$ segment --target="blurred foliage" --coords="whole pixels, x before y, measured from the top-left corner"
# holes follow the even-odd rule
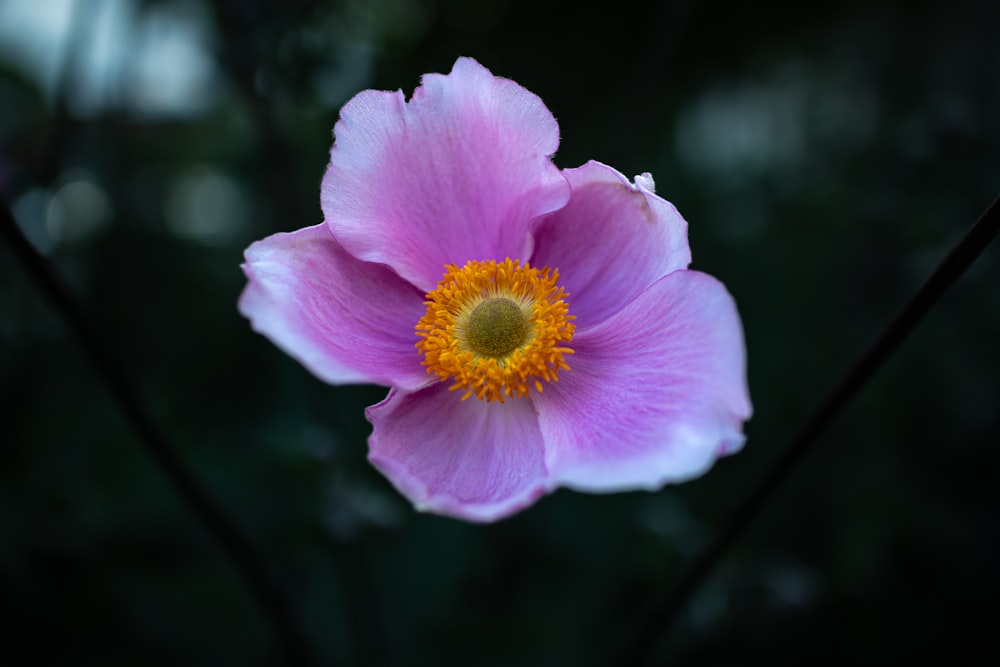
[[[293,601],[320,665],[608,665],[628,642],[650,603],[665,593],[790,434],[995,195],[1000,176],[1000,4],[985,0],[806,3],[673,1],[615,5],[543,0],[343,0],[336,2],[7,0],[0,10],[0,191],[30,238],[57,268],[136,380],[157,421],[263,555]],[[318,189],[340,104],[364,87],[412,91],[424,71],[448,71],[457,55],[469,55],[540,95],[561,122],[561,167],[597,158],[631,175],[648,170],[689,221],[695,266],[724,280],[745,316],[754,414],[746,449],[696,481],[654,493],[590,496],[561,491],[497,526],[477,526],[415,513],[366,462],[364,406],[381,400],[382,388],[325,386],[260,336],[236,313],[242,249],[255,238],[319,222]],[[693,602],[665,644],[673,665],[963,661],[999,653],[989,633],[1000,588],[1000,454],[1000,250],[987,252],[834,427]],[[0,271],[0,664],[280,664],[265,622],[236,573],[141,450],[88,361],[5,249]]]

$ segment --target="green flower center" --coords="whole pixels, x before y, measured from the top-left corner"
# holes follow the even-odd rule
[[[549,268],[537,269],[508,258],[503,261],[469,261],[462,267],[449,264],[437,288],[426,294],[427,311],[415,326],[416,347],[424,358],[421,363],[442,380],[454,379],[451,389],[463,391],[461,401],[475,395],[477,399],[489,402],[527,396],[532,388],[543,392],[543,382],[556,381],[559,370],[570,369],[564,358],[574,352],[567,345],[572,339],[575,328],[566,301],[567,294],[558,284],[558,271]]]
[[[494,297],[485,300],[473,309],[466,325],[466,339],[469,346],[478,355],[491,358],[501,358],[505,357],[524,344],[528,336],[530,327],[528,319],[521,306],[511,299],[503,297]]]

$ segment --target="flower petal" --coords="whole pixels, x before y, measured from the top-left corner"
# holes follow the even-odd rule
[[[547,464],[557,482],[580,490],[605,491],[660,488],[664,483],[681,481],[702,474],[717,457],[738,450],[743,442],[741,423],[752,414],[745,378],[745,352],[740,320],[730,295],[716,279],[698,272],[679,271],[662,278],[613,317],[575,336],[571,368],[534,397],[547,450]]]
[[[577,327],[582,328],[601,322],[626,304],[660,277],[689,265],[691,257],[687,239],[687,225],[674,206],[651,192],[652,179],[646,175],[637,177],[635,186],[619,172],[606,165],[592,161],[579,168],[564,170],[572,188],[571,201],[563,208],[545,217],[535,230],[535,251],[530,263],[537,267],[547,266],[559,269],[561,284],[569,294],[570,311],[577,319]]]
[[[424,312],[421,295],[417,289],[397,276],[386,266],[358,261],[337,244],[326,225],[322,224],[293,232],[276,234],[254,243],[246,250],[243,268],[249,281],[239,301],[239,311],[250,320],[254,329],[265,336],[323,380],[334,384],[370,382],[414,389],[432,381],[420,363],[414,326]]]
[[[401,92],[364,91],[345,104],[335,129],[336,140],[320,192],[324,215],[338,241],[357,258],[387,264],[426,293],[436,286],[447,264],[490,259],[526,259],[532,247],[528,229],[533,218],[562,207],[569,197],[569,185],[549,159],[559,144],[557,121],[538,97],[508,79],[497,78],[473,59],[460,58],[449,75],[427,74],[408,103]]]
[[[460,393],[449,391],[447,383],[438,383],[412,394],[393,390],[383,402],[368,409],[367,414],[375,429],[369,440],[371,462],[419,509],[475,521],[493,521],[509,515],[527,506],[548,490],[543,443],[532,401],[519,399],[491,403],[474,399],[460,401]]]

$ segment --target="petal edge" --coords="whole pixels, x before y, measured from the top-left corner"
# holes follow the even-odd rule
[[[581,333],[574,340],[576,351],[569,370],[535,399],[547,450],[546,462],[559,484],[580,490],[600,492],[659,488],[666,483],[683,481],[702,474],[720,456],[735,452],[743,445],[742,424],[752,413],[746,384],[743,334],[734,302],[719,281],[694,271],[680,271],[667,275],[604,324]]]
[[[392,390],[385,400],[365,411],[374,429],[369,441],[369,459],[417,509],[479,522],[492,522],[506,517],[530,505],[551,488],[544,460],[544,449],[534,408],[528,399],[489,403],[473,399],[461,401],[459,393],[450,391],[444,382],[413,393]]]
[[[648,175],[637,177],[635,185],[614,168],[592,160],[579,168],[563,170],[572,188],[570,200],[565,207],[540,220],[535,230],[535,248],[532,265],[559,268],[561,285],[567,290],[572,313],[577,319],[577,326],[582,329],[603,321],[658,279],[674,271],[687,268],[691,260],[687,237],[687,224],[673,205],[651,192],[652,179]]]
[[[321,379],[331,384],[370,383],[398,386],[411,389],[425,385],[433,380],[421,365],[414,344],[417,339],[413,327],[423,314],[422,295],[385,266],[362,262],[351,256],[338,245],[324,224],[286,233],[274,234],[247,247],[243,269],[249,280],[238,302],[238,310],[251,321],[252,328],[266,337]]]
[[[434,288],[447,264],[490,259],[526,259],[531,249],[530,224],[534,218],[562,207],[569,198],[569,185],[550,159],[559,144],[558,124],[541,99],[511,80],[496,77],[473,59],[460,58],[449,75],[427,74],[408,103],[400,92],[364,91],[345,104],[335,128],[336,139],[321,187],[321,202],[325,218],[338,241],[359,259],[387,264],[426,293]]]

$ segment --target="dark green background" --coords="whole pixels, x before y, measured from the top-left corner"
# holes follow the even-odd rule
[[[136,22],[152,11],[200,17],[219,84],[206,110],[181,116],[143,115],[122,98],[85,113],[74,103],[78,57],[69,56],[61,95],[49,99],[8,53],[0,64],[0,189],[133,377],[158,424],[262,554],[292,601],[319,665],[605,665],[629,644],[649,604],[663,596],[803,419],[1000,190],[1000,4],[986,0],[939,2],[624,2],[404,0],[314,2],[134,2]],[[689,221],[694,266],[725,281],[745,317],[753,416],[746,449],[698,480],[655,493],[590,496],[561,491],[507,521],[485,527],[415,513],[366,462],[364,407],[382,398],[383,388],[325,386],[251,329],[236,311],[242,249],[259,237],[320,222],[318,190],[340,104],[363,87],[412,91],[425,71],[448,71],[457,55],[468,55],[539,94],[560,121],[563,142],[555,161],[566,168],[597,158],[630,175],[648,170]],[[834,426],[691,603],[661,647],[673,665],[970,662],[979,651],[994,657],[1000,553],[1000,381],[1000,255],[995,247],[983,256]],[[6,249],[0,251],[0,664],[167,665],[281,664],[267,624],[237,574],[143,451],[82,351]],[[104,226],[59,240],[46,237],[46,208],[64,185],[82,178],[106,194],[111,213]],[[183,234],[184,214],[193,211],[230,223],[211,235]],[[86,32],[89,2],[82,2],[77,32]]]

